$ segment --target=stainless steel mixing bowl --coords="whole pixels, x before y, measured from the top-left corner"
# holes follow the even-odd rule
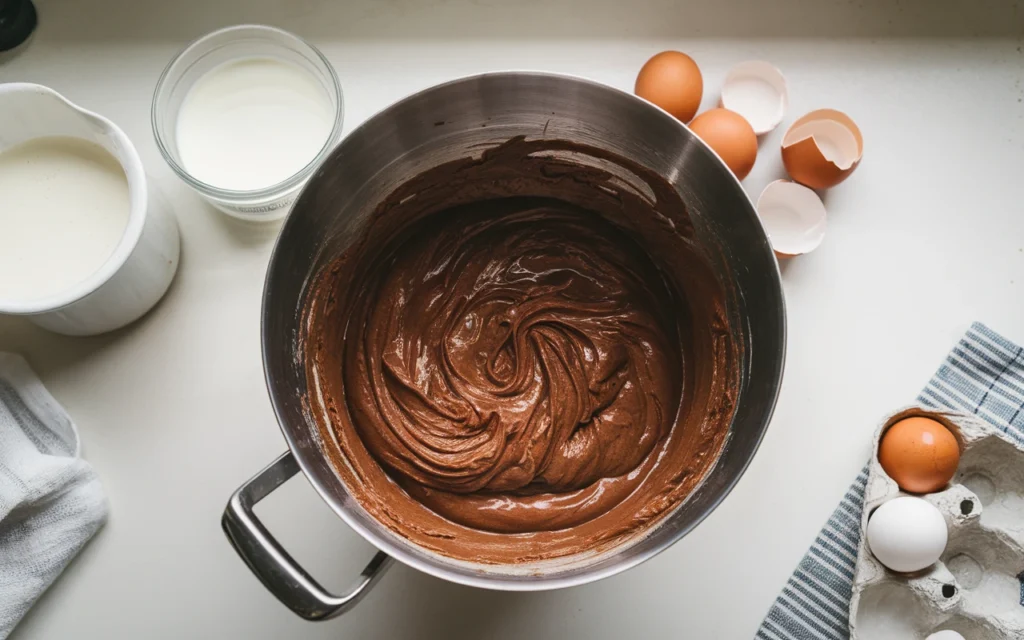
[[[785,350],[785,313],[779,271],[764,231],[743,188],[713,152],[673,117],[633,95],[587,80],[550,74],[509,72],[476,76],[433,87],[392,105],[360,126],[329,156],[305,188],[284,225],[269,266],[263,299],[262,342],[266,381],[276,415],[290,450],[238,490],[224,511],[223,526],[235,548],[268,589],[296,613],[308,619],[324,619],[346,611],[356,603],[394,558],[432,575],[458,583],[501,590],[543,590],[588,583],[635,566],[670,546],[701,522],[727,495],[749,464],[767,428],[780,386]],[[718,461],[695,493],[647,535],[600,555],[526,568],[466,564],[426,551],[399,536],[368,515],[350,495],[323,451],[334,443],[325,442],[304,409],[305,373],[299,326],[307,288],[317,271],[358,237],[375,205],[398,185],[434,165],[479,153],[482,148],[520,135],[564,139],[603,148],[659,172],[679,191],[693,218],[698,239],[717,258],[716,270],[734,285],[729,314],[743,337],[741,388],[727,443]],[[255,517],[252,506],[300,470],[336,514],[380,550],[349,591],[339,597],[328,593],[291,558]]]

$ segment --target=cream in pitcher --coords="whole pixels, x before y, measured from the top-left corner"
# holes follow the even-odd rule
[[[177,269],[180,246],[175,216],[161,196],[149,185],[141,159],[127,135],[110,120],[75,104],[49,87],[28,83],[0,83],[0,196],[0,315],[20,316],[45,329],[68,335],[92,335],[124,327],[149,311],[166,292]]]
[[[49,136],[29,140],[0,152],[0,192],[4,195],[0,212],[0,298],[28,301],[49,297],[66,291],[97,271],[111,255],[119,242],[128,223],[130,208],[127,178],[119,162],[102,147],[90,141],[66,136]]]

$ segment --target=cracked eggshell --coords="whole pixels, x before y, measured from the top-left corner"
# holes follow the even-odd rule
[[[856,169],[863,155],[863,138],[857,125],[844,113],[830,109],[820,109],[807,114],[792,124],[782,140],[782,159],[788,173],[795,181],[815,189],[824,189],[832,187],[843,181]]]
[[[823,202],[813,190],[788,180],[778,180],[769,184],[763,191],[757,201],[757,211],[777,257],[788,258],[810,252],[819,246],[824,238],[826,226],[826,212]]]
[[[756,135],[763,135],[775,129],[781,122],[788,106],[788,91],[785,79],[781,72],[772,64],[762,61],[746,61],[733,66],[727,74],[721,90],[720,106],[743,116],[751,125]]]

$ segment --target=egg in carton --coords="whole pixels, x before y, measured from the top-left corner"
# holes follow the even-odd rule
[[[911,406],[886,418],[876,432],[865,495],[850,611],[850,640],[924,640],[935,634],[936,639],[998,640],[1024,639],[1024,443],[973,416]],[[879,444],[888,428],[906,418],[919,416],[935,420],[951,431],[959,444],[960,456],[954,477],[946,486],[930,494],[910,494],[903,491],[879,463]],[[938,561],[915,573],[898,573],[886,568],[870,550],[868,539],[868,523],[875,510],[893,498],[913,495],[923,499],[938,509],[946,523],[947,541]]]

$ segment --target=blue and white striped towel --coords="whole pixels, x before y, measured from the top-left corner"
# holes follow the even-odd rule
[[[848,619],[867,473],[866,467],[857,477],[772,606],[757,633],[757,640],[845,640],[849,638]],[[1024,443],[1024,348],[1017,346],[980,323],[974,323],[955,347],[918,397],[917,402],[927,406],[975,414]]]

